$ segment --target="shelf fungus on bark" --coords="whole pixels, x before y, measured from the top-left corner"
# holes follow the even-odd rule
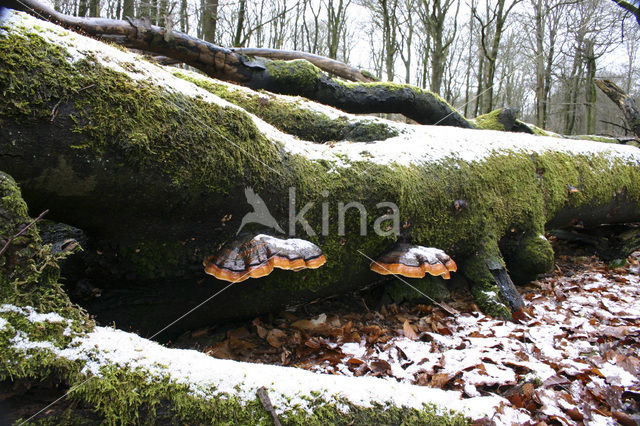
[[[411,278],[422,278],[428,273],[434,276],[441,276],[445,279],[450,279],[450,272],[457,272],[457,266],[453,259],[443,251],[439,249],[430,247],[419,246],[406,243],[398,243],[381,256],[375,261],[371,263],[370,269],[382,275],[395,274]]]
[[[264,234],[241,236],[224,245],[217,254],[210,256],[203,262],[206,273],[219,279],[234,282],[239,282],[251,278],[259,278],[269,275],[276,268],[298,271],[304,269],[317,269],[326,262],[326,258],[318,246],[308,241],[294,238],[286,239],[279,238]]]

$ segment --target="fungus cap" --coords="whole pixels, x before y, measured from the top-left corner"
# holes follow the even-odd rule
[[[270,274],[276,268],[298,271],[304,269],[315,269],[321,266],[326,262],[326,258],[318,246],[308,241],[294,238],[288,239],[283,239],[264,234],[242,236],[224,245],[218,253],[209,257],[203,262],[206,273],[219,279],[234,282],[239,282],[250,278],[259,278]]]
[[[419,246],[406,243],[398,243],[381,256],[375,261],[371,263],[370,269],[373,271],[383,275],[395,274],[404,276],[410,278],[422,278],[428,273],[434,276],[441,276],[445,279],[450,279],[450,272],[457,272],[457,266],[453,259],[443,251],[439,249],[430,247]]]

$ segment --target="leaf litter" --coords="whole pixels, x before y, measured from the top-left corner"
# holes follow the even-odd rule
[[[321,302],[254,320],[223,332],[195,331],[175,342],[176,346],[193,346],[217,358],[296,367],[316,372],[349,376],[373,376],[404,383],[458,391],[467,397],[498,395],[505,398],[512,407],[520,412],[519,423],[525,418],[531,424],[638,424],[640,401],[640,251],[628,257],[626,267],[611,269],[594,257],[557,256],[555,272],[519,289],[527,306],[510,321],[497,320],[478,312],[467,290],[453,292],[450,304],[458,314],[452,315],[441,306],[409,303],[383,305],[378,309],[370,309],[356,294],[349,303]],[[502,418],[499,410],[492,419],[473,419],[477,424],[508,423],[514,419]]]

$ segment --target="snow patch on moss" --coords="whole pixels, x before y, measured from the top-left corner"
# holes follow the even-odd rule
[[[32,340],[27,333],[17,329],[15,336],[8,341],[12,349],[24,352],[27,357],[35,356],[33,351],[45,351],[65,360],[84,363],[81,373],[101,378],[114,367],[144,372],[151,381],[169,381],[178,385],[186,385],[194,397],[207,399],[226,398],[231,395],[247,403],[255,400],[257,390],[263,386],[268,389],[274,406],[280,414],[292,409],[312,411],[312,402],[319,397],[326,401],[343,401],[361,407],[373,407],[384,404],[421,410],[426,405],[435,404],[444,415],[447,410],[458,411],[472,418],[491,416],[499,405],[508,404],[502,397],[490,396],[462,399],[462,393],[394,382],[372,377],[349,377],[315,373],[301,369],[216,359],[198,351],[167,348],[134,334],[107,327],[96,327],[91,333],[73,339],[67,347],[60,349],[51,342]],[[36,312],[30,307],[21,308],[4,305],[5,309],[12,312]],[[50,318],[56,318],[54,313]]]

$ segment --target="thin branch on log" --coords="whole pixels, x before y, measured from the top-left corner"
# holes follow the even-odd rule
[[[308,61],[324,71],[331,73],[337,76],[348,80],[360,82],[372,82],[376,80],[366,76],[359,70],[344,63],[333,59],[305,52],[282,50],[263,48],[232,48],[231,51],[240,54],[250,56],[257,56],[270,59],[285,60],[290,60],[303,59]]]
[[[346,85],[320,72],[307,61],[300,64],[252,60],[236,51],[218,46],[177,31],[151,25],[148,18],[120,20],[76,17],[60,13],[36,0],[8,0],[8,7],[26,12],[38,18],[49,20],[68,29],[121,44],[127,47],[147,51],[181,61],[202,71],[211,77],[244,85],[256,90],[262,89],[276,93],[300,96],[353,113],[395,113],[402,114],[422,124],[436,124],[469,128],[475,127],[457,111],[433,93],[408,85],[396,85],[390,86],[386,83],[354,83]],[[338,69],[333,65],[332,72]]]
[[[640,137],[640,112],[637,107],[634,100],[612,81],[596,79],[594,82],[621,110],[629,127],[637,137]]]
[[[11,242],[23,234],[46,214],[50,211],[48,209],[44,211],[39,215],[39,216],[34,219],[17,233],[9,238],[4,245],[0,251],[0,255],[2,255],[6,250],[9,246]]]
[[[265,409],[271,416],[274,422],[274,426],[281,426],[280,422],[265,387],[260,387],[257,392],[257,394],[262,404]]]
[[[630,131],[632,130],[627,127],[620,124],[605,120],[600,120],[601,123],[603,123],[611,125],[619,128],[625,131]]]

